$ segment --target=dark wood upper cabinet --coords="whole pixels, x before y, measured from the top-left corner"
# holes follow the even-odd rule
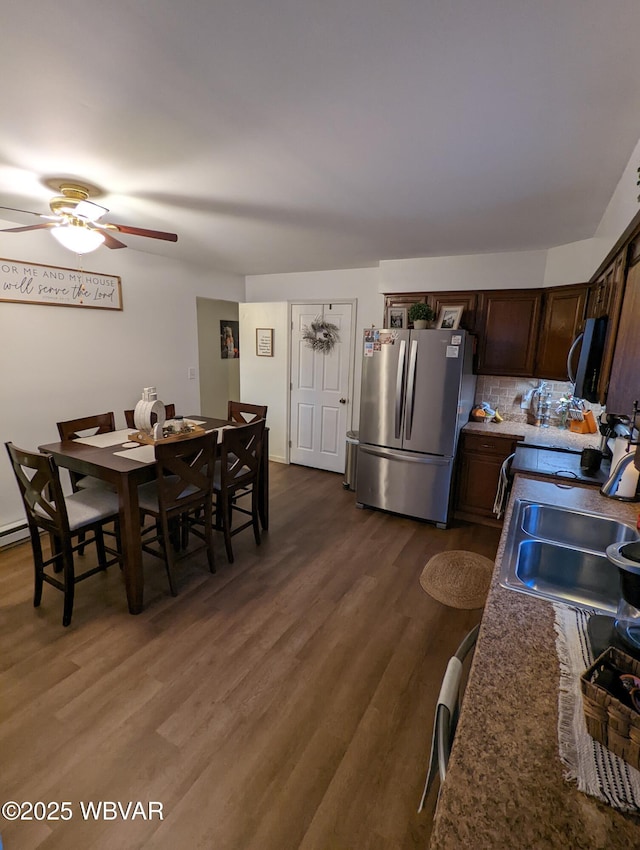
[[[610,378],[619,327],[625,284],[627,249],[623,248],[618,254],[604,272],[593,282],[587,306],[587,317],[608,316],[607,329],[598,385],[598,396],[600,404],[605,404],[607,397]],[[630,256],[634,256],[635,244],[631,245]]]
[[[568,380],[566,361],[571,344],[582,329],[586,318],[608,316],[607,330],[598,386],[600,404],[628,405],[628,398],[640,396],[640,389],[631,389],[637,384],[632,366],[623,364],[634,344],[629,338],[640,337],[640,296],[626,293],[627,268],[632,269],[636,281],[640,264],[640,235],[618,248],[589,283],[534,289],[484,290],[466,290],[402,293],[385,296],[385,321],[392,306],[406,309],[412,303],[419,301],[429,303],[437,317],[442,306],[462,305],[464,309],[460,326],[477,337],[476,373],[488,375],[542,378],[552,380]],[[613,412],[626,412],[621,408]]]
[[[520,376],[533,376],[542,302],[542,290],[523,289],[485,291],[478,293],[478,332],[479,336],[477,370],[477,374]]]
[[[640,400],[640,258],[628,269],[617,331],[615,348],[606,400],[606,407],[609,412],[630,415],[635,400]]]
[[[589,293],[589,285],[585,283],[576,285],[553,287],[544,290],[542,316],[533,375],[540,378],[554,380],[568,380],[567,357],[571,345],[583,327],[587,300]]]

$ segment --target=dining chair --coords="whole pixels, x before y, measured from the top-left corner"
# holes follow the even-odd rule
[[[64,441],[77,439],[82,436],[92,436],[115,431],[115,417],[112,411],[107,413],[92,415],[75,419],[63,421],[56,423],[60,439]],[[69,470],[68,472],[73,493],[84,489],[96,487],[113,491],[114,487],[109,483],[90,475],[85,475]],[[113,534],[116,538],[116,545],[120,550],[119,525],[116,521]],[[84,535],[80,534],[80,546],[78,551],[81,556],[84,552],[83,545]],[[110,536],[113,532],[107,532]]]
[[[225,429],[222,433],[222,441],[220,447],[220,461],[216,465],[213,486],[215,499],[216,528],[223,532],[227,557],[230,563],[234,562],[231,538],[248,527],[253,528],[256,545],[260,545],[261,541],[258,511],[259,478],[264,436],[265,420],[261,418],[251,423]],[[232,528],[234,512],[250,517],[245,522]],[[247,494],[251,496],[251,509],[240,506],[238,496]]]
[[[228,400],[228,409],[227,420],[243,424],[250,423],[260,419],[266,419],[268,406],[266,405],[257,405]]]
[[[440,690],[436,707],[436,714],[434,723],[427,775],[423,792],[418,808],[418,813],[422,811],[433,780],[439,775],[440,789],[446,777],[450,754],[457,726],[462,698],[461,689],[464,662],[467,658],[471,658],[477,642],[480,625],[478,624],[468,632],[449,661]]]
[[[246,424],[254,422],[260,419],[266,419],[268,406],[266,405],[257,405],[241,402],[229,400],[227,417],[228,421],[236,422],[242,424]],[[233,498],[234,504],[240,498],[248,494],[250,490],[246,488],[237,490]]]
[[[164,560],[171,594],[177,596],[174,572],[176,562],[206,548],[210,572],[215,572],[213,545],[213,480],[217,451],[216,433],[206,433],[194,438],[155,444],[156,480],[142,485],[138,489],[141,520],[150,515],[155,521],[154,525],[143,530],[142,550]],[[203,541],[202,545],[177,555],[175,550],[180,548],[180,542],[188,540],[188,535],[182,533],[185,527]]]
[[[124,410],[125,421],[128,428],[135,428],[135,423],[134,419],[135,409]],[[165,418],[166,420],[175,418],[175,404],[171,404],[165,405]]]
[[[90,488],[63,496],[57,464],[51,455],[24,450],[7,441],[6,447],[18,485],[27,517],[34,559],[35,577],[34,608],[40,605],[43,587],[46,582],[64,593],[63,626],[69,626],[72,616],[75,585],[82,580],[104,570],[113,563],[121,561],[120,553],[106,546],[104,539],[104,525],[118,520],[119,507],[117,494],[100,488]],[[95,543],[98,565],[79,575],[75,574],[74,553],[91,543]],[[51,558],[44,558],[40,531],[48,532],[51,543]],[[62,578],[57,578],[45,571],[50,565]],[[74,539],[82,536],[81,542],[74,544]],[[115,557],[107,561],[107,552]],[[93,538],[84,536],[93,531]]]
[[[115,417],[113,411],[101,414],[93,415],[65,421],[57,422],[57,427],[60,438],[63,441],[78,439],[82,436],[92,436],[115,431]],[[92,476],[84,475],[69,470],[72,489],[75,493],[80,489],[97,486],[108,487],[103,481]],[[90,434],[84,433],[90,431]]]

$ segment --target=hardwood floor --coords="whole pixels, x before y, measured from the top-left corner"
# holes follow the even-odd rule
[[[128,614],[123,584],[117,566],[78,585],[71,627],[62,628],[62,594],[45,585],[42,606],[34,610],[31,550],[27,543],[0,553],[0,801],[71,801],[71,820],[0,822],[5,850],[99,850],[116,847],[150,850],[406,850],[427,847],[437,791],[431,790],[428,811],[416,812],[425,776],[435,702],[448,659],[482,612],[449,609],[424,594],[417,580],[428,557],[443,549],[469,549],[494,557],[500,531],[461,523],[448,530],[355,507],[354,494],[343,490],[340,476],[300,467],[271,464],[271,528],[257,549],[250,530],[234,538],[235,565],[227,565],[221,538],[216,541],[217,574],[210,575],[203,552],[177,569],[179,597],[171,598],[161,562],[145,559],[145,612],[135,617]],[[164,819],[83,819],[79,801],[162,802]]]

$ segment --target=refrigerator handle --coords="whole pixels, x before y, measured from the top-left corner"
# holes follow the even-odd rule
[[[415,379],[417,358],[417,350],[418,344],[416,339],[411,341],[409,360],[409,366],[407,382],[407,395],[406,418],[406,440],[411,438],[414,403]]]
[[[395,405],[395,438],[400,440],[401,434],[402,406],[404,391],[405,357],[406,359],[406,341],[401,339],[397,367],[396,382]]]

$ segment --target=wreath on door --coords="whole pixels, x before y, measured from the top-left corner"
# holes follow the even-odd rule
[[[324,320],[322,316],[317,316],[311,324],[303,328],[303,339],[306,343],[307,347],[325,354],[330,353],[336,344],[340,339],[338,326],[330,322]]]

